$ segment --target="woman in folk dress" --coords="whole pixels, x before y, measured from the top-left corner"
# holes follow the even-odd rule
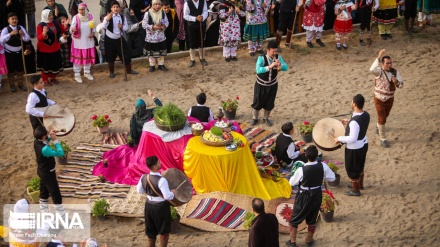
[[[338,0],[335,6],[335,13],[337,16],[334,24],[334,28],[336,40],[336,48],[341,51],[341,37],[343,37],[343,42],[342,46],[345,50],[348,49],[348,45],[346,43],[348,39],[349,35],[353,28],[351,13],[353,10],[357,9],[351,0]]]
[[[240,22],[240,17],[245,17],[245,12],[239,8],[236,4],[236,0],[231,0],[226,3],[221,4],[219,9],[220,27],[220,34],[218,42],[219,45],[223,46],[223,56],[226,62],[233,61],[237,61],[236,54],[237,48],[241,41]]]

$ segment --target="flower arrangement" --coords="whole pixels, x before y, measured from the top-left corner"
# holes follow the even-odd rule
[[[320,207],[320,211],[324,212],[322,213],[327,213],[334,212],[335,208],[335,205],[338,205],[339,202],[334,198],[333,194],[329,190],[325,190],[322,195],[322,202]]]
[[[329,160],[328,162],[326,161],[324,161],[335,174],[338,174],[339,167],[337,166],[340,165],[340,162],[336,161]]]
[[[101,128],[105,126],[109,126],[112,121],[111,120],[108,115],[102,115],[98,116],[96,115],[91,116],[92,124],[94,127],[98,127]]]
[[[89,27],[90,29],[94,29],[95,28],[94,21],[95,20],[91,20],[90,22],[89,20]]]
[[[222,108],[226,111],[227,111],[231,112],[236,110],[238,108],[239,102],[238,104],[239,96],[236,96],[235,98],[231,100],[229,97],[228,100],[224,101],[222,99],[221,104]]]
[[[312,133],[315,123],[310,123],[307,121],[305,121],[302,123],[297,124],[297,128],[300,134],[303,135],[307,135]]]

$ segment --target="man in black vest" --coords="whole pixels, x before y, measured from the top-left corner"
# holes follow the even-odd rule
[[[167,201],[174,199],[174,193],[169,190],[168,181],[162,177],[159,171],[161,168],[161,164],[156,156],[151,156],[146,158],[146,164],[150,171],[150,174],[144,174],[139,181],[136,188],[138,193],[142,194],[147,193],[147,198],[144,213],[145,220],[146,234],[148,237],[148,247],[155,247],[156,237],[159,233],[160,237],[160,246],[165,247],[167,246],[171,229],[171,220],[170,203]]]
[[[206,66],[208,64],[205,59],[204,53],[204,49],[202,49],[201,37],[205,37],[206,25],[205,21],[208,16],[207,4],[205,0],[186,0],[184,6],[184,12],[183,16],[187,23],[187,29],[189,38],[190,58],[191,60],[189,64],[190,69],[195,65],[195,49],[199,48],[199,52],[200,62]]]
[[[22,41],[26,42],[30,40],[30,38],[23,26],[18,25],[18,21],[17,14],[13,12],[8,14],[8,23],[10,24],[1,31],[1,35],[0,42],[4,43],[5,56],[6,62],[8,69],[8,80],[10,87],[10,92],[16,92],[17,90],[14,79],[15,75],[17,76],[18,86],[21,90],[26,91],[27,87],[23,85],[23,78],[24,70],[23,66],[22,45]]]
[[[212,112],[210,108],[205,106],[206,100],[206,95],[205,93],[201,93],[196,96],[197,104],[198,102],[197,106],[192,106],[188,112],[188,116],[194,117],[195,118],[202,122],[206,123],[211,121],[214,120]]]
[[[279,20],[278,29],[276,33],[276,41],[278,48],[279,51],[281,51],[280,44],[283,33],[286,32],[286,39],[285,44],[287,48],[290,46],[290,43],[292,35],[293,30],[291,30],[293,26],[294,16],[295,18],[295,12],[299,11],[299,6],[297,6],[297,1],[295,0],[281,0],[280,7]]]
[[[369,125],[370,119],[369,113],[363,110],[365,99],[361,94],[357,94],[352,101],[353,114],[350,120],[344,118],[342,122],[346,127],[345,136],[340,136],[335,138],[335,142],[346,143],[345,154],[345,166],[347,174],[351,181],[351,185],[349,185],[350,191],[346,191],[345,194],[349,196],[361,196],[360,189],[363,189],[364,169],[366,159],[366,155],[368,151],[368,142],[366,134]]]
[[[43,212],[48,212],[48,199],[50,195],[55,206],[56,212],[62,216],[64,216],[65,212],[62,203],[62,198],[56,176],[55,156],[60,157],[64,156],[65,154],[59,142],[56,137],[56,131],[52,130],[49,134],[44,126],[38,126],[34,132],[34,148],[36,156],[36,160],[38,165],[37,173],[40,178],[40,200],[39,198],[40,210]],[[48,144],[52,140],[56,149],[52,149]]]
[[[322,201],[322,192],[321,187],[323,179],[330,182],[335,180],[335,174],[325,163],[317,162],[315,161],[318,156],[318,151],[315,145],[311,145],[306,150],[306,157],[308,158],[308,162],[304,166],[299,168],[291,178],[289,182],[291,186],[299,185],[299,190],[295,198],[294,206],[292,216],[289,222],[290,224],[290,240],[286,241],[286,246],[291,247],[296,247],[296,238],[298,226],[305,219],[308,226],[308,231],[306,239],[307,246],[311,246],[313,242],[313,236],[316,229],[316,221]]]
[[[26,111],[29,115],[30,120],[33,130],[33,131],[39,126],[43,126],[43,118],[45,118],[48,116],[42,111],[36,110],[35,107],[45,107],[55,105],[55,102],[47,98],[47,93],[44,87],[44,83],[40,75],[36,75],[31,77],[30,81],[33,85],[33,89],[29,95],[27,101],[26,107]]]
[[[269,120],[270,113],[273,108],[277,92],[278,84],[277,75],[278,71],[287,71],[288,65],[284,61],[278,54],[276,41],[269,41],[267,48],[267,54],[258,57],[256,65],[256,70],[257,76],[254,88],[254,94],[252,106],[252,120],[251,124],[255,126],[258,122],[258,117],[260,109],[264,109],[264,115],[263,120],[266,125],[271,126],[274,124]]]
[[[274,155],[276,156],[277,160],[280,164],[284,162],[290,167],[294,161],[300,160],[305,163],[308,161],[303,152],[298,146],[293,143],[295,142],[292,138],[294,131],[294,127],[292,122],[288,122],[282,125],[281,129],[283,133],[279,134],[276,140],[275,144],[275,148]]]

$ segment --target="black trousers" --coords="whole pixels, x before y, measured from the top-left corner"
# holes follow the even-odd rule
[[[265,110],[270,111],[274,108],[274,104],[277,92],[278,84],[277,82],[276,84],[269,86],[265,86],[261,85],[256,82],[254,88],[254,93],[253,102],[251,106],[253,109],[257,110],[261,110],[262,108]]]
[[[297,228],[300,223],[305,219],[307,225],[316,225],[316,220],[318,215],[322,200],[322,191],[320,186],[319,188],[312,190],[306,190],[300,189],[297,194],[295,199],[294,206],[291,218],[289,222],[292,226]]]
[[[167,201],[155,204],[149,203],[147,199],[144,211],[146,234],[150,238],[156,238],[157,234],[163,235],[167,234],[171,232],[171,218],[170,203]]]
[[[187,22],[188,33],[189,41],[189,48],[192,49],[196,49],[201,47],[201,36],[203,37],[204,38],[205,37],[206,25],[204,21],[202,24],[202,36],[200,32],[200,22],[196,21],[197,22]]]
[[[405,0],[405,7],[404,16],[405,20],[409,20],[411,18],[415,18],[417,14],[417,0]]]
[[[61,194],[57,180],[55,171],[51,172],[40,172],[39,170],[38,174],[40,178],[40,199],[45,199],[47,200],[51,195],[54,204],[62,204],[62,198]]]
[[[368,32],[369,31],[370,31],[371,13],[371,6],[366,6],[362,8],[357,9],[359,10],[358,11],[360,22],[360,28],[363,32],[366,28]]]
[[[357,179],[361,176],[360,175],[364,170],[366,158],[366,155],[368,151],[368,143],[366,143],[362,148],[358,149],[345,149],[345,166],[348,177],[352,179]]]
[[[30,121],[34,132],[36,128],[40,126],[44,126],[42,125],[43,121],[43,118],[41,117],[37,117],[30,115],[29,114]]]
[[[105,43],[104,43],[106,59],[108,63],[114,63],[116,59],[116,56],[119,56],[120,58],[124,57],[124,60],[126,64],[130,64],[131,62],[131,53],[129,49],[127,49],[128,45],[124,38],[122,38],[122,46],[123,48],[121,50],[121,39],[113,39],[109,37],[106,34],[105,39]],[[122,52],[124,53],[123,55],[122,57]]]
[[[5,56],[6,62],[8,69],[8,73],[21,72],[25,71],[24,70],[23,67],[23,63],[21,51],[19,52],[14,52],[8,53],[10,52],[5,52]]]
[[[280,12],[279,15],[278,31],[285,32],[288,30],[293,31],[290,29],[292,29],[294,18],[295,12]]]

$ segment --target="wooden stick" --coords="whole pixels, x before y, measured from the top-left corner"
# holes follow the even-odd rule
[[[26,83],[26,87],[29,95],[30,91],[28,86],[29,82],[28,84],[27,71],[25,61],[24,53],[23,42],[23,37],[24,36],[20,35],[21,48],[22,60],[24,72],[25,81]]]
[[[292,26],[291,32],[292,32],[290,41],[289,46],[289,53],[291,49],[291,45],[293,40],[294,29],[296,21],[298,11],[295,10],[294,20]]]
[[[202,54],[202,57],[203,61],[201,62],[202,64],[202,71],[204,70],[204,59],[205,61],[204,54],[204,50],[202,49],[204,49],[203,45],[204,47],[203,40],[203,35],[202,26],[202,22],[200,22],[200,29],[201,45],[200,49]]]
[[[178,186],[177,187],[175,190],[176,191],[188,180],[186,179]]]
[[[121,27],[120,32],[121,32],[120,35],[121,35],[120,38],[121,48],[122,60],[124,69],[125,77],[125,81],[128,81],[127,72],[126,65],[124,57],[123,44],[122,39],[123,31]]]
[[[372,25],[373,21],[372,23],[374,9],[374,5],[373,4],[371,9],[370,24],[370,34],[369,36],[370,42],[368,43],[369,47],[372,43],[372,34],[371,36],[372,32]],[[374,2],[373,0],[372,4]]]
[[[47,116],[47,118],[63,118],[63,116],[53,115],[55,116]]]

